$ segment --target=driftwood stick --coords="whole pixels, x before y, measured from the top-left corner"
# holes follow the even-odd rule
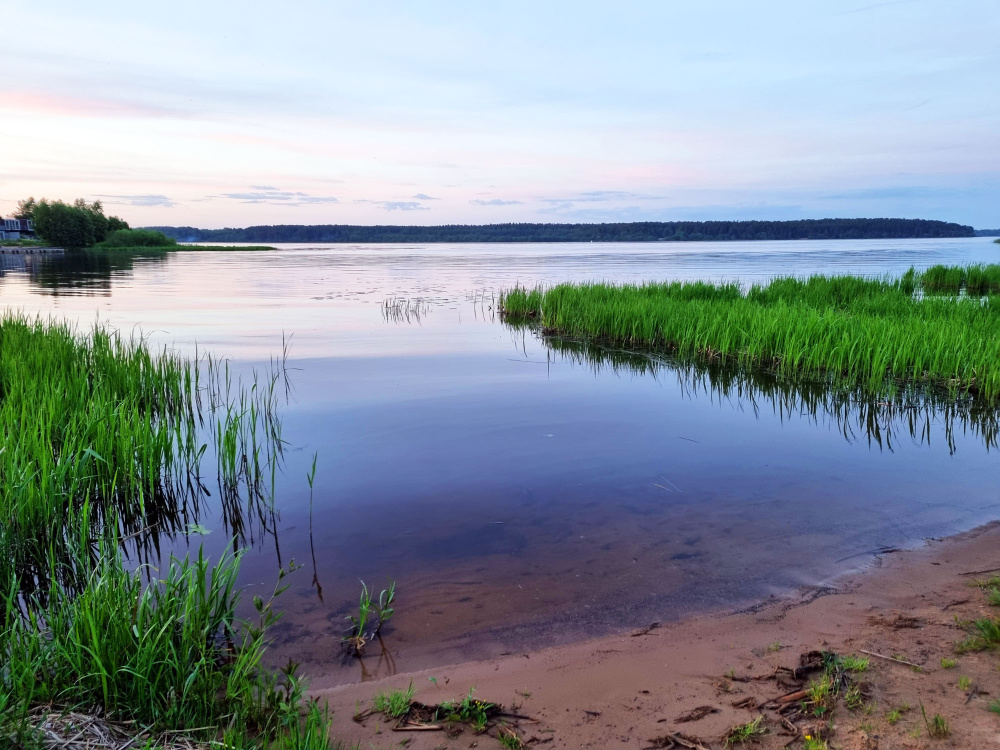
[[[896,663],[902,664],[920,669],[922,669],[922,666],[906,660],[869,651],[863,649],[859,649],[860,652],[868,655],[877,658]]]
[[[444,727],[440,725],[418,724],[410,724],[402,726],[394,726],[392,731],[438,731],[443,730]]]
[[[1000,567],[996,568],[986,569],[983,570],[969,571],[961,573],[960,575],[976,575],[988,573],[996,572],[1000,571]]]
[[[798,690],[769,700],[761,706],[764,707],[775,704],[791,703],[805,698],[809,695],[807,690]]]

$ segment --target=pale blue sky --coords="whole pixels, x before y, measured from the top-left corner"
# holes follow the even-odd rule
[[[97,198],[135,224],[186,224],[209,227],[270,223],[449,223],[896,216],[947,219],[984,227],[1000,226],[1000,2],[994,0],[748,2],[367,2],[47,2],[0,2],[4,30],[0,72],[0,212],[8,212],[18,197]]]

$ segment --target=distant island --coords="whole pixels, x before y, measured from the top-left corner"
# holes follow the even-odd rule
[[[436,226],[362,226],[347,224],[283,224],[232,229],[198,229],[194,227],[149,227],[181,242],[658,242],[740,240],[850,240],[899,239],[917,237],[974,237],[976,231],[971,227],[943,221],[929,221],[922,219],[808,219],[797,221],[647,221],[607,224],[450,224]]]
[[[877,218],[873,219],[829,219],[782,221],[640,222],[620,223],[509,223],[477,225],[400,226],[396,225],[281,225],[215,229],[164,226],[148,227],[182,242],[288,242],[344,243],[435,242],[619,242],[876,239],[971,237],[977,233],[971,226],[932,220]]]

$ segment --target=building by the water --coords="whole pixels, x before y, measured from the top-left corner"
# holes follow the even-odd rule
[[[12,219],[2,219],[2,224],[0,224],[0,240],[34,239],[36,237],[34,227],[32,220],[11,218]]]

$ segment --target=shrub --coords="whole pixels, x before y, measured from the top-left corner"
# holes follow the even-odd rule
[[[105,241],[99,247],[112,248],[141,247],[163,247],[176,245],[176,241],[159,231],[138,229],[119,229],[110,233]]]

